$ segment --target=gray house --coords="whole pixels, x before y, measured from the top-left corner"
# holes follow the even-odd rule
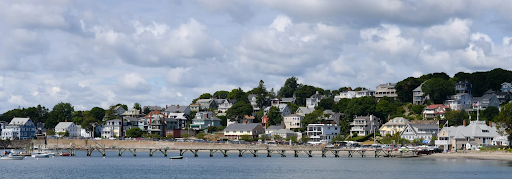
[[[500,108],[500,102],[496,95],[494,94],[485,94],[481,97],[474,97],[472,100],[473,106],[474,104],[474,109],[478,109],[483,110],[489,106],[494,106],[498,108]]]
[[[172,105],[168,106],[166,106],[165,112],[172,113],[178,113],[176,112],[187,114],[185,115],[190,115],[191,110],[189,106]]]
[[[429,143],[432,138],[433,137],[437,136],[438,131],[439,129],[438,124],[412,124],[410,123],[406,125],[404,129],[401,133],[401,138],[408,139],[406,140],[411,140],[423,138],[424,139],[424,143]]]

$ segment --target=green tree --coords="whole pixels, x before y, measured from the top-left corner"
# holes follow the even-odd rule
[[[439,78],[434,78],[425,82],[422,87],[422,91],[427,95],[429,95],[430,99],[435,103],[437,104],[441,104],[446,100],[447,96],[452,95],[455,93],[455,89],[453,85],[454,84],[452,84],[446,80]]]
[[[421,115],[422,113],[422,112],[426,106],[427,105],[415,105],[413,106],[412,107],[412,111],[416,114]]]
[[[49,117],[45,125],[49,128],[54,128],[59,122],[63,122],[67,120],[72,120],[72,116],[74,111],[74,107],[69,103],[65,103],[61,102],[54,106],[51,112],[48,113]]]
[[[91,116],[86,116],[84,119],[84,120],[81,125],[82,125],[82,129],[83,127],[87,132],[91,132],[93,131],[93,127],[92,123],[93,124],[100,122],[100,121]]]
[[[196,136],[197,139],[204,139],[205,135],[204,133],[198,133]]]
[[[226,111],[226,117],[229,119],[234,120],[232,119],[239,121],[237,120],[244,119],[242,118],[246,115],[251,115],[253,110],[252,105],[243,101],[238,101],[230,108]]]
[[[56,131],[52,129],[48,131],[47,134],[47,135],[52,136],[56,134],[55,132]]]
[[[252,141],[252,137],[246,134],[245,134],[241,136],[241,140],[248,141]]]
[[[148,114],[152,111],[148,108],[150,107],[145,107],[143,111],[143,114],[147,115]]]
[[[265,105],[267,101],[268,93],[264,84],[263,80],[260,80],[258,87],[253,90],[256,95],[256,102],[259,108],[261,108]]]
[[[413,90],[419,86],[420,86],[423,81],[422,81],[419,79],[413,77],[409,77],[397,83],[395,87],[396,88],[396,92],[398,96],[397,98],[401,101],[404,102],[412,102],[413,100],[412,98],[413,94]]]
[[[293,97],[293,96],[295,92],[299,87],[298,80],[296,77],[291,77],[286,80],[283,86],[278,92],[278,96],[287,98],[289,97]]]
[[[144,130],[143,132],[140,128],[137,127],[133,127],[135,128],[132,128],[126,131],[126,137],[135,138],[140,137],[144,134]]]
[[[453,110],[449,110],[451,111],[447,111],[444,116],[445,116],[445,119],[448,120],[448,125],[451,126],[457,126],[462,125],[464,120],[467,119],[468,115],[463,111]]]
[[[98,107],[94,107],[89,111],[87,116],[88,116],[92,117],[98,121],[102,121],[105,116],[105,110],[102,108]]]
[[[183,138],[188,139],[190,136],[190,134],[186,133],[181,135]]]
[[[317,90],[317,88],[313,86],[306,85],[302,85],[295,91],[296,101],[299,106],[305,106],[306,104],[306,98],[308,98],[315,94]]]
[[[493,106],[488,106],[483,112],[482,111],[480,116],[486,120],[487,121],[494,121],[495,117],[497,117],[499,114],[499,109],[497,107]]]
[[[226,99],[228,96],[229,92],[227,91],[217,91],[213,94],[213,98],[218,99]]]
[[[135,104],[134,102],[133,108],[138,110],[142,109],[141,108],[140,104],[136,102]]]
[[[266,134],[262,134],[260,137],[260,138],[262,141],[266,141],[270,140],[270,137],[267,135]]]
[[[67,132],[57,132],[58,137],[63,137],[66,133]]]
[[[325,110],[330,110],[334,107],[333,106],[335,103],[333,98],[324,98],[323,100],[322,98],[318,104],[318,107],[317,108]]]
[[[331,141],[336,142],[340,142],[344,140],[344,136],[340,134],[337,135],[331,139]]]
[[[297,104],[293,103],[289,103],[287,104],[290,109],[291,112],[294,113],[296,112],[299,107]]]
[[[245,101],[243,102],[249,103],[249,100],[246,93],[240,88],[236,89],[233,89],[228,95],[228,99],[234,99],[238,102]]]
[[[269,119],[269,123],[272,125],[280,125],[282,120],[283,120],[283,116],[281,115],[280,111],[277,107],[273,106],[271,106],[267,114],[267,116]]]
[[[118,107],[113,105],[111,106],[110,106],[108,110],[105,111],[105,120],[108,120],[117,119],[118,117],[115,112],[115,108]],[[149,108],[148,109],[149,111]]]
[[[310,141],[310,137],[307,135],[302,135],[301,140],[302,143],[308,143],[306,142]]]
[[[393,99],[387,99],[389,100],[384,99],[380,99],[376,106],[376,112],[380,115],[377,115],[379,118],[384,120],[388,118],[388,116],[393,115],[395,115],[397,108],[397,107],[395,104]],[[388,102],[391,101],[393,102]]]
[[[298,139],[296,135],[294,135],[290,137],[290,139],[292,142],[293,143],[298,143]]]
[[[508,134],[509,146],[510,147],[512,147],[512,103],[509,103],[501,107],[501,110],[498,116],[498,127],[501,131],[502,128],[505,132],[506,133],[501,135],[503,135]]]
[[[282,141],[283,139],[283,137],[279,135],[273,135],[272,138],[276,141]]]
[[[209,93],[202,93],[204,94],[200,95],[199,99],[211,99],[212,97],[213,96]]]
[[[300,130],[305,131],[308,125],[309,124],[313,124],[318,122],[320,118],[323,114],[323,111],[318,109],[310,113],[305,115],[304,119],[301,121],[303,128]]]

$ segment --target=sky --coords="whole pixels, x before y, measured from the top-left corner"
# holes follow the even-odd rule
[[[433,72],[445,72],[450,75],[460,72],[488,71],[495,68],[512,69],[512,3],[508,0],[481,1],[477,0],[363,0],[359,1],[303,0],[189,0],[163,1],[159,0],[139,1],[86,1],[58,0],[36,1],[17,0],[13,1],[0,1],[0,113],[16,108],[30,107],[40,104],[49,108],[60,102],[69,102],[78,110],[88,110],[96,106],[106,108],[111,105],[121,103],[132,107],[135,102],[145,105],[157,105],[162,106],[174,104],[186,105],[203,93],[213,93],[219,90],[229,91],[239,87],[247,91],[257,86],[259,81],[263,79],[267,88],[277,91],[289,77],[296,76],[301,83],[333,90],[345,86],[375,88],[378,84],[400,81],[410,76],[416,77]]]

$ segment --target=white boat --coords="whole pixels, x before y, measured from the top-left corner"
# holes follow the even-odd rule
[[[34,158],[49,158],[50,156],[50,154],[46,153],[33,153],[31,156]]]
[[[9,155],[0,157],[0,160],[22,160],[26,157],[22,156],[18,156],[14,154],[10,153]]]

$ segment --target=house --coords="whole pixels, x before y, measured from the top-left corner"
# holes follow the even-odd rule
[[[342,119],[343,115],[342,113],[334,113],[330,114],[330,115],[326,117],[325,122],[329,124],[335,124],[340,125],[340,120]],[[325,112],[324,110],[324,114],[325,116]]]
[[[496,137],[497,138],[501,136],[497,131],[496,127],[491,124],[490,125],[486,125],[485,121],[470,121],[470,125],[466,126],[466,122],[464,121],[462,126],[455,126],[445,127],[440,131],[438,136],[438,140],[435,141],[435,145],[445,150],[466,149],[475,149],[481,146],[486,146],[496,144],[494,141]]]
[[[175,119],[177,123],[177,128],[181,129],[185,129],[186,127],[187,122],[190,121],[188,115],[185,113],[168,113],[166,118]]]
[[[321,99],[325,98],[326,97],[322,95],[321,96],[317,90],[316,93],[309,98],[306,98],[306,107],[310,108],[314,108],[313,109],[317,106]]]
[[[280,113],[282,116],[286,116],[291,114],[291,111],[287,104],[278,104],[276,107],[278,108]],[[266,107],[264,110],[264,114],[267,114],[269,111],[271,107]]]
[[[145,115],[141,112],[142,111],[134,108],[133,108],[131,109],[130,109],[121,114],[121,116],[126,117],[142,117]]]
[[[440,104],[431,104],[433,105],[426,106],[423,111],[422,113],[424,121],[426,119],[435,119],[439,117],[440,119],[444,119],[444,114],[448,111],[452,109],[448,106],[447,106]]]
[[[144,121],[143,121],[146,126],[144,126],[144,129],[150,134],[156,134],[160,136],[165,137],[169,132],[167,131],[178,129],[183,125],[183,121],[178,120],[179,115],[173,116],[169,114],[173,114],[177,114],[175,113],[170,113],[168,114],[164,112],[161,112],[157,110],[151,112],[144,117]],[[135,123],[132,127],[136,127]],[[186,115],[183,113],[178,113],[181,114]],[[139,123],[139,127],[140,129],[140,125]]]
[[[280,129],[284,129],[286,127],[279,125],[272,125],[268,127],[265,129],[265,134],[269,135],[274,132]]]
[[[313,108],[303,107],[299,107],[295,113],[295,114],[299,115],[304,116],[313,112],[314,112],[315,109]]]
[[[36,128],[31,119],[29,118],[18,118],[14,117],[11,121],[2,131],[2,139],[4,140],[8,139],[12,140],[31,139],[35,137]]]
[[[199,106],[199,111],[206,111],[210,109],[215,109],[217,106],[216,101],[213,99],[199,99],[195,102],[197,103],[201,106]]]
[[[330,140],[340,133],[340,127],[337,126],[339,125],[333,124],[308,124],[306,134],[310,137],[310,141],[307,142],[313,144],[319,145],[317,144],[325,144],[332,141]]]
[[[297,133],[288,129],[281,129],[277,130],[271,133],[271,136],[275,136],[277,135],[281,137],[283,139],[285,139],[289,137],[296,136],[297,136]]]
[[[498,92],[494,91],[491,89],[489,89],[489,90],[485,92],[485,94],[496,95],[497,99],[498,99],[500,104],[502,104],[508,102],[510,99],[510,93],[508,92]]]
[[[104,138],[108,138],[119,137],[121,133],[121,120],[119,119],[112,119],[114,120],[110,120],[106,121],[104,126],[101,132],[101,137]]]
[[[181,106],[178,104],[179,105],[174,105],[166,106],[165,112],[172,113],[183,113],[187,115],[190,115],[191,110],[189,106]]]
[[[402,117],[398,117],[394,118],[389,120],[389,121],[382,125],[382,126],[379,130],[381,135],[384,136],[388,135],[393,135],[398,132],[399,133],[400,133],[404,130],[406,125],[409,124],[409,120]]]
[[[76,137],[81,136],[81,126],[80,128],[72,122],[60,122],[56,125],[55,130],[55,131],[58,135],[58,133],[63,133],[68,132],[70,138],[71,137]],[[61,135],[60,137],[62,137]]]
[[[247,135],[254,139],[254,138],[258,138],[259,135],[265,133],[265,129],[258,123],[235,123],[237,124],[232,124],[226,127],[224,131],[224,136],[229,139],[241,139],[242,136]]]
[[[456,94],[463,93],[473,94],[472,93],[472,84],[467,81],[469,80],[464,80],[466,81],[460,81],[454,84],[455,90],[456,90]]]
[[[244,117],[245,118],[241,119],[240,123],[254,123],[255,117],[255,116],[244,115]]]
[[[357,116],[350,124],[351,128],[350,131],[351,135],[353,135],[357,134],[357,136],[365,136],[375,132],[377,130],[378,130],[381,123],[379,118],[373,115],[368,115],[370,116]]]
[[[236,100],[222,100],[222,103],[217,103],[218,105],[217,107],[218,111],[217,115],[221,116],[225,116],[228,109],[230,109],[236,102]]]
[[[254,111],[258,111],[261,110],[258,105],[257,102],[256,95],[254,94],[249,94],[248,97],[249,100],[251,105],[252,105]]]
[[[87,138],[91,138],[92,137],[92,133],[90,132],[86,132],[88,131],[80,126],[82,125],[77,125],[77,127],[80,131],[80,135],[79,136]]]
[[[121,106],[116,106],[115,108],[114,106],[113,112],[114,110],[114,115],[116,116],[120,116],[122,114],[126,112],[126,110]]]
[[[163,108],[159,106],[145,106],[142,108],[142,112],[143,111],[147,108],[151,111],[160,110],[164,109]]]
[[[424,96],[426,95],[422,92],[422,85],[425,83],[422,83],[422,84],[413,90],[413,105],[423,105],[426,100],[428,100],[428,96]]]
[[[189,106],[191,111],[198,112],[200,111],[200,105],[197,103],[191,103],[193,104],[189,104],[191,105]]]
[[[432,137],[436,137],[439,130],[438,124],[414,124],[408,123],[400,134],[401,138],[409,140],[420,139],[425,140],[420,142],[424,143],[429,143],[432,138]]]
[[[449,96],[447,100],[445,100],[443,104],[446,106],[448,106],[452,109],[450,110],[466,110],[471,109],[472,103],[472,95],[468,93],[460,93],[455,95]]]
[[[501,92],[510,93],[512,92],[512,84],[508,82],[505,82],[501,84]]]
[[[356,91],[342,91],[344,92],[340,92],[340,94],[334,97],[334,100],[337,102],[341,100],[342,99],[349,99],[356,98]]]
[[[203,129],[212,126],[216,126],[216,127],[220,126],[221,119],[217,118],[214,113],[209,111],[210,112],[200,112],[196,114],[196,118],[192,120],[192,124],[190,124],[190,128],[197,130]]]
[[[287,129],[291,130],[296,129],[300,129],[302,127],[301,122],[303,120],[304,116],[299,115],[295,114],[289,114],[291,115],[284,116],[283,120],[286,128]]]
[[[375,92],[376,91],[370,90],[362,90],[360,91],[356,91],[356,96],[354,97],[358,98],[363,97],[367,97],[374,96]]]
[[[396,99],[397,97],[396,88],[395,90],[396,83],[388,83],[384,84],[381,84],[376,87],[375,94],[374,93],[375,98],[380,99],[384,97],[388,97]]]
[[[491,106],[497,107],[499,110],[500,106],[500,102],[496,95],[494,94],[485,94],[481,97],[474,97],[472,100],[473,105],[474,107],[473,109],[483,110],[488,107]]]
[[[280,99],[280,103],[294,103],[295,105],[296,101],[296,98],[294,97],[290,97],[292,98],[282,98]]]

